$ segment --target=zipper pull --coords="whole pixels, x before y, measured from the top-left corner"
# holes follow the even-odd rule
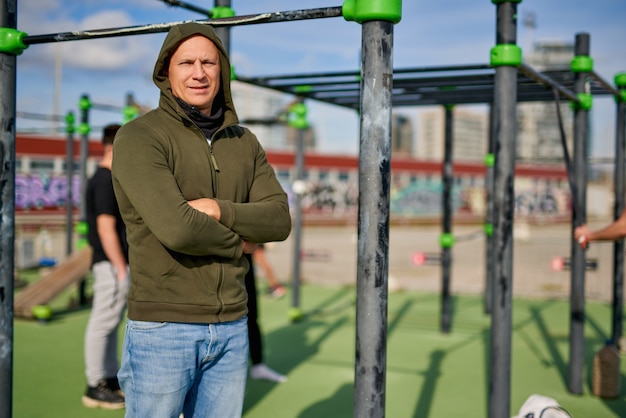
[[[212,150],[212,146],[210,146],[210,157],[212,165],[216,172],[218,172],[220,171],[219,167],[215,158]]]

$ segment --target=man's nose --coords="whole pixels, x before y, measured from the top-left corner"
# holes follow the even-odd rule
[[[193,65],[193,69],[192,74],[194,78],[203,78],[205,75],[202,65],[203,64],[199,61],[195,61]]]

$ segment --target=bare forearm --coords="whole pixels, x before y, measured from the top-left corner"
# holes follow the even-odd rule
[[[626,237],[626,210],[622,212],[619,218],[612,223],[602,228],[596,230],[592,230],[586,225],[582,225],[574,229],[574,238],[584,247],[588,241],[614,241]]]
[[[602,241],[617,240],[626,237],[626,222],[620,221],[619,220],[614,223],[604,228],[595,231],[591,231],[588,236],[588,239],[592,241]]]

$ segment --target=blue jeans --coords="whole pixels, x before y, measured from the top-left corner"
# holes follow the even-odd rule
[[[129,319],[126,326],[121,367],[118,378],[126,399],[126,418],[178,418],[183,411],[185,418],[201,417],[240,418],[242,413],[248,363],[247,317],[239,320],[225,323],[204,324],[133,321]]]

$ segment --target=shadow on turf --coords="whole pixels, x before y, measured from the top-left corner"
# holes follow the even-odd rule
[[[343,327],[351,319],[344,315],[330,321],[326,319],[333,314],[340,314],[344,310],[351,315],[353,310],[346,310],[354,305],[351,295],[353,291],[348,288],[342,288],[304,314],[301,320],[278,329],[264,336],[264,340],[271,346],[271,358],[280,359],[280,372],[288,374],[300,364],[306,361],[317,353],[321,344],[335,332]],[[247,385],[244,406],[244,415],[247,410],[251,409],[273,389],[275,384],[250,380]],[[324,328],[323,333],[311,342],[309,334],[310,330]],[[316,319],[316,317],[328,317],[323,320]],[[267,362],[274,364],[271,360]]]
[[[271,340],[271,358],[279,359],[280,371],[288,373],[317,354],[321,344],[349,322],[354,322],[355,289],[345,288],[337,291],[306,313],[301,321],[286,326],[267,335],[267,340]],[[436,350],[430,353],[428,368],[419,372],[424,381],[413,409],[413,417],[417,418],[430,416],[437,387],[446,358],[453,352],[474,341],[481,340],[485,350],[485,364],[489,364],[491,329],[482,320],[461,315],[463,311],[472,310],[482,302],[478,299],[469,306],[459,307],[457,297],[452,297],[452,334],[455,328],[471,334],[444,350]],[[568,364],[560,349],[567,336],[555,335],[545,317],[545,311],[555,304],[549,299],[529,304],[526,315],[513,323],[513,332],[520,336],[528,348],[546,368],[555,367],[561,377],[564,390],[567,390]],[[320,416],[352,416],[354,390],[353,383],[342,386],[332,395],[309,406],[301,412],[298,418],[308,418]],[[401,321],[408,315],[413,305],[421,302],[413,297],[394,305],[390,303],[388,327],[388,336],[398,329],[408,326]],[[251,409],[276,386],[266,382],[250,382],[243,411]],[[601,326],[589,317],[587,323],[595,333],[585,341],[588,347],[598,346],[607,338]],[[409,318],[409,326],[433,332],[439,324],[431,318]],[[606,406],[618,416],[626,416],[626,401],[621,397],[617,399],[603,399]],[[588,348],[585,354],[587,383],[590,394],[593,358],[594,353]],[[309,331],[322,328],[322,333],[315,341],[305,344]],[[535,327],[539,334],[539,338],[534,338],[523,330],[527,326]],[[488,397],[489,392],[487,387],[484,394]]]
[[[352,402],[346,402],[346,399],[352,399],[353,395],[354,389],[352,384],[343,384],[332,396],[328,398],[313,404],[302,411],[298,418],[314,418],[334,416],[341,417],[351,417],[353,414]],[[328,414],[332,412],[332,416]]]
[[[265,339],[272,342],[271,358],[280,359],[280,371],[288,373],[302,363],[313,357],[318,351],[322,343],[349,322],[354,322],[355,292],[353,288],[338,290],[304,315],[302,320],[279,329],[267,335]],[[454,345],[448,350],[437,350],[431,353],[431,360],[427,369],[419,373],[425,379],[412,415],[417,418],[429,416],[434,400],[438,380],[442,373],[442,365],[447,354],[473,342],[476,338],[485,340],[489,334],[485,332],[480,332]],[[354,386],[351,382],[342,386],[328,398],[317,402],[308,407],[299,414],[297,418],[308,418],[324,416],[353,416]],[[402,327],[401,323],[405,319],[413,305],[420,302],[422,298],[411,297],[401,302],[389,304],[387,338],[397,329]],[[244,412],[251,409],[274,389],[275,383],[249,381],[244,406]],[[307,335],[311,329],[324,327],[323,333],[315,340],[309,344],[303,344],[308,340]],[[452,297],[452,313],[456,310],[457,302],[456,297]],[[475,327],[475,324],[462,323],[462,327]],[[429,303],[432,299],[432,295],[422,297]],[[426,328],[432,332],[434,323],[430,323]],[[334,319],[330,319],[334,315],[341,315]]]
[[[569,384],[568,380],[570,371],[567,359],[561,353],[559,345],[566,343],[569,348],[570,338],[566,335],[555,335],[550,330],[542,312],[552,304],[550,301],[543,301],[537,306],[530,306],[528,310],[530,315],[527,319],[514,326],[518,335],[522,337],[529,348],[545,367],[556,367],[562,380],[564,390],[568,392]],[[591,316],[586,316],[585,323],[596,335],[585,338],[585,368],[586,378],[585,383],[590,394],[592,393],[593,365],[594,353],[592,347],[600,346],[609,339],[602,327]],[[622,396],[616,399],[602,399],[603,403],[619,417],[626,417],[626,402]],[[530,324],[534,325],[540,333],[539,343],[544,345],[549,354],[547,358],[541,354],[541,350],[534,341],[523,332],[522,328]],[[626,381],[622,374],[621,381]],[[622,388],[621,394],[625,393]]]

